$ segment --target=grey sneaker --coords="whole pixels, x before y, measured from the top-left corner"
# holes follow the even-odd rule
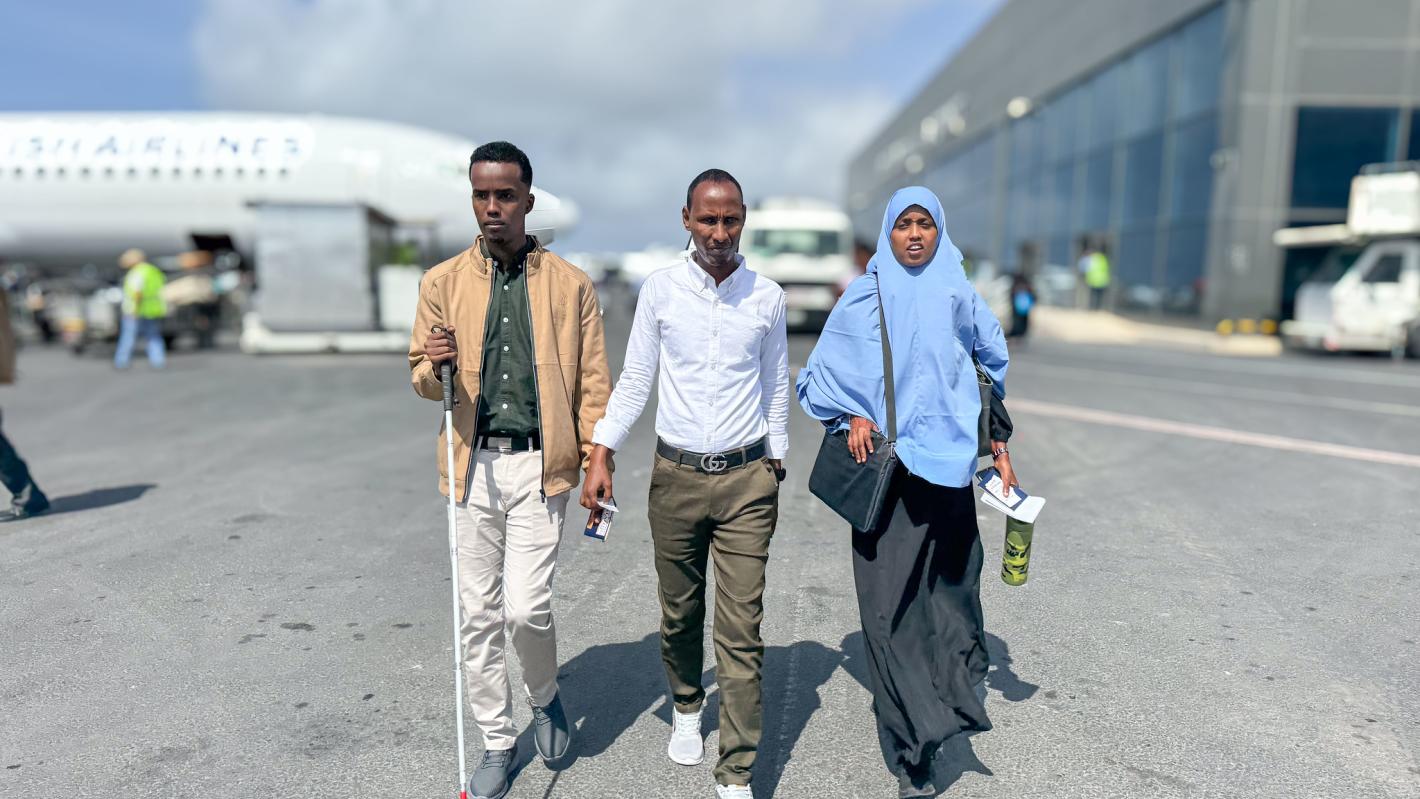
[[[570,728],[558,693],[545,707],[541,707],[529,700],[534,716],[534,742],[539,753],[545,762],[555,761],[565,756],[570,746]]]
[[[511,773],[516,757],[516,746],[503,750],[486,750],[479,765],[469,780],[468,795],[471,799],[504,799],[510,789]]]

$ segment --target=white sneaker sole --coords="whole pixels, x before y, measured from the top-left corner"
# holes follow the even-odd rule
[[[678,758],[667,749],[668,758],[673,762],[683,766],[693,766],[700,765],[704,760],[704,753],[703,748],[700,754],[693,759],[682,759]]]

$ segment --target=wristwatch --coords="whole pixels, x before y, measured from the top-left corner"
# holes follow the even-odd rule
[[[1008,449],[1005,447],[1003,447],[998,450],[993,450],[992,455],[993,459],[997,459],[1004,455],[1008,454]]]

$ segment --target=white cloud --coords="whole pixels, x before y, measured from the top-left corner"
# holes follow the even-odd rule
[[[579,247],[638,247],[652,241],[679,242],[679,208],[687,181],[703,168],[720,165],[739,176],[750,198],[792,191],[839,199],[846,158],[879,126],[903,92],[887,90],[890,77],[874,73],[872,54],[889,46],[888,32],[927,0],[725,0],[712,4],[621,0],[505,0],[504,4],[451,0],[209,0],[193,37],[203,95],[215,107],[285,111],[319,111],[386,118],[453,132],[480,141],[506,137],[530,153],[540,184],[579,203],[584,219],[573,241]],[[955,0],[979,17],[981,0]],[[923,55],[935,64],[942,53]]]

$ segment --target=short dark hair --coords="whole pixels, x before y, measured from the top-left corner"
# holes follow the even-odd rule
[[[728,183],[734,185],[741,197],[742,205],[744,200],[744,194],[739,182],[728,172],[722,169],[712,168],[704,171],[694,178],[687,189],[686,202],[686,209],[691,208],[693,195],[697,186],[705,182]]]
[[[470,173],[475,163],[481,162],[504,163],[516,164],[519,168],[521,181],[531,188],[533,177],[532,168],[528,156],[516,146],[506,141],[495,141],[481,145],[474,150],[470,158],[469,167]]]

